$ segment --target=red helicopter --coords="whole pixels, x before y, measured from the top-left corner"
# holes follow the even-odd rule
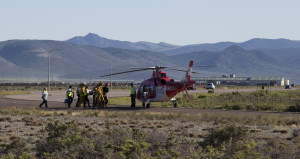
[[[189,66],[187,70],[174,69],[169,67],[160,66],[152,67],[141,68],[134,70],[122,72],[111,74],[101,76],[99,77],[104,77],[108,76],[121,74],[126,73],[141,71],[149,70],[153,70],[152,78],[145,80],[140,84],[138,89],[137,92],[137,99],[141,101],[143,103],[143,107],[146,105],[147,108],[149,108],[151,102],[165,102],[172,101],[174,107],[177,107],[176,100],[174,97],[179,93],[183,91],[185,91],[188,95],[187,89],[188,87],[192,87],[195,82],[191,80],[191,73],[198,73],[196,72],[192,72],[193,63],[192,59],[189,64]],[[166,72],[162,71],[161,70],[161,69],[165,69],[186,72],[185,79],[184,81],[176,82],[172,79],[166,76]]]

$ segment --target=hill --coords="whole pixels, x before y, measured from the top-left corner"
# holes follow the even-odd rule
[[[162,42],[160,43],[142,42],[144,41],[138,42],[133,42],[125,41],[113,40],[102,37],[96,34],[90,33],[84,36],[77,36],[72,38],[68,40],[66,40],[66,42],[75,44],[80,45],[88,45],[95,46],[101,48],[105,48],[109,47],[125,49],[134,50],[147,50],[152,51],[159,52],[171,49],[177,48],[178,46],[165,43]]]
[[[295,40],[283,39],[284,38],[278,39],[269,39],[257,38],[251,39],[247,41],[239,43],[235,42],[222,42],[214,43],[196,44],[190,45],[180,46],[169,44],[163,42],[159,43],[143,42],[134,42],[114,40],[108,39],[92,33],[90,33],[84,36],[77,36],[70,39],[65,42],[80,45],[88,45],[95,46],[101,48],[106,48],[108,47],[125,49],[132,50],[147,50],[153,52],[161,52],[167,55],[173,55],[182,54],[201,51],[206,51],[219,52],[233,45],[238,46],[247,50],[268,50],[289,49],[300,49],[300,41]]]
[[[78,79],[83,78],[88,79],[90,78],[99,80],[99,75],[110,73],[110,68],[139,67],[162,65],[174,65],[167,55],[159,53],[153,53],[149,51],[139,51],[111,48],[102,49],[94,46],[81,46],[60,41],[40,40],[10,40],[12,41],[0,42],[0,64],[2,77],[8,77],[12,78],[16,77],[23,78],[42,79],[46,80],[48,76],[48,52],[54,49],[63,49],[61,50],[53,51],[50,56],[51,79],[65,78],[68,79]],[[140,74],[138,73],[131,76],[125,76],[129,79],[134,79]],[[144,79],[143,75],[138,79]],[[112,70],[116,72],[121,70]]]
[[[209,49],[170,56],[160,52],[154,52],[147,50],[133,50],[109,47],[105,48],[101,48],[89,45],[78,45],[63,41],[41,40],[13,40],[0,42],[0,64],[1,78],[5,78],[43,80],[47,80],[48,74],[48,53],[54,49],[63,49],[61,50],[53,51],[50,56],[51,79],[55,80],[57,79],[70,81],[74,80],[83,81],[80,79],[93,80],[105,80],[98,77],[102,75],[126,70],[121,68],[136,67],[145,67],[161,65],[164,66],[186,66],[192,58],[196,65],[217,65],[217,68],[192,68],[201,72],[200,76],[215,76],[219,77],[223,74],[235,73],[239,76],[257,76],[261,75],[268,76],[283,76],[289,79],[300,79],[299,65],[300,55],[300,48],[298,48],[298,41],[292,41],[283,39],[275,40],[253,39],[238,45],[231,45],[231,42],[225,43],[218,43],[216,48],[214,45],[206,46],[211,48],[211,50],[218,50],[228,45],[230,45],[221,51],[209,51]],[[151,70],[144,72],[138,72],[131,74],[125,74],[111,77],[113,79],[123,79],[142,80],[151,76]],[[181,79],[185,73],[171,71],[167,71],[167,75],[175,79]],[[251,50],[251,48],[261,48]],[[164,46],[169,44],[160,44]],[[282,47],[291,47],[289,48],[280,48]]]
[[[238,46],[234,45],[227,48],[220,52],[202,51],[171,56],[175,63],[182,64],[186,63],[190,59],[195,59],[195,65],[218,65],[214,68],[201,68],[201,70],[214,72],[218,77],[222,73],[226,74],[235,73],[239,76],[246,76],[244,77],[253,76],[283,76],[288,79],[300,79],[300,72],[295,68],[300,68],[300,63],[292,63],[287,61],[292,61],[288,58],[283,58],[280,56],[285,56],[278,53],[273,55],[269,50],[262,51],[258,50],[251,50],[253,51],[246,50]],[[295,59],[299,59],[300,54],[295,52]],[[300,80],[296,81],[300,83]]]
[[[189,45],[176,48],[167,50],[167,51],[162,52],[168,55],[172,55],[183,54],[192,52],[203,51],[212,51],[216,52],[221,51],[233,45],[235,45],[243,48],[247,50],[255,50],[270,49],[274,50],[279,49],[296,48],[300,48],[300,41],[291,40],[285,39],[267,39],[255,38],[242,43],[228,42],[223,42],[207,44],[201,44]]]

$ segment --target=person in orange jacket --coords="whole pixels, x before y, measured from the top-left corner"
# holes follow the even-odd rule
[[[103,104],[104,100],[103,93],[102,82],[100,81],[98,85],[96,94],[97,98],[96,106],[97,105],[99,107],[103,107],[104,103]]]

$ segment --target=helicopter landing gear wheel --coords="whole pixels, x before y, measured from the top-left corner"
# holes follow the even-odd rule
[[[150,108],[150,103],[147,103],[146,107],[149,108]]]
[[[173,103],[173,107],[175,107],[176,109],[177,105],[176,101],[171,102]]]

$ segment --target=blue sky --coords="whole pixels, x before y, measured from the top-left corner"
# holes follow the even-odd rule
[[[90,32],[111,39],[136,42],[138,41],[163,42],[180,45],[206,43],[211,43],[225,41],[241,42],[254,38],[285,38],[295,40],[300,40],[300,0],[188,0],[87,0],[83,1],[79,0],[0,0],[0,41],[15,39],[35,39],[66,40],[75,36],[83,36]]]

